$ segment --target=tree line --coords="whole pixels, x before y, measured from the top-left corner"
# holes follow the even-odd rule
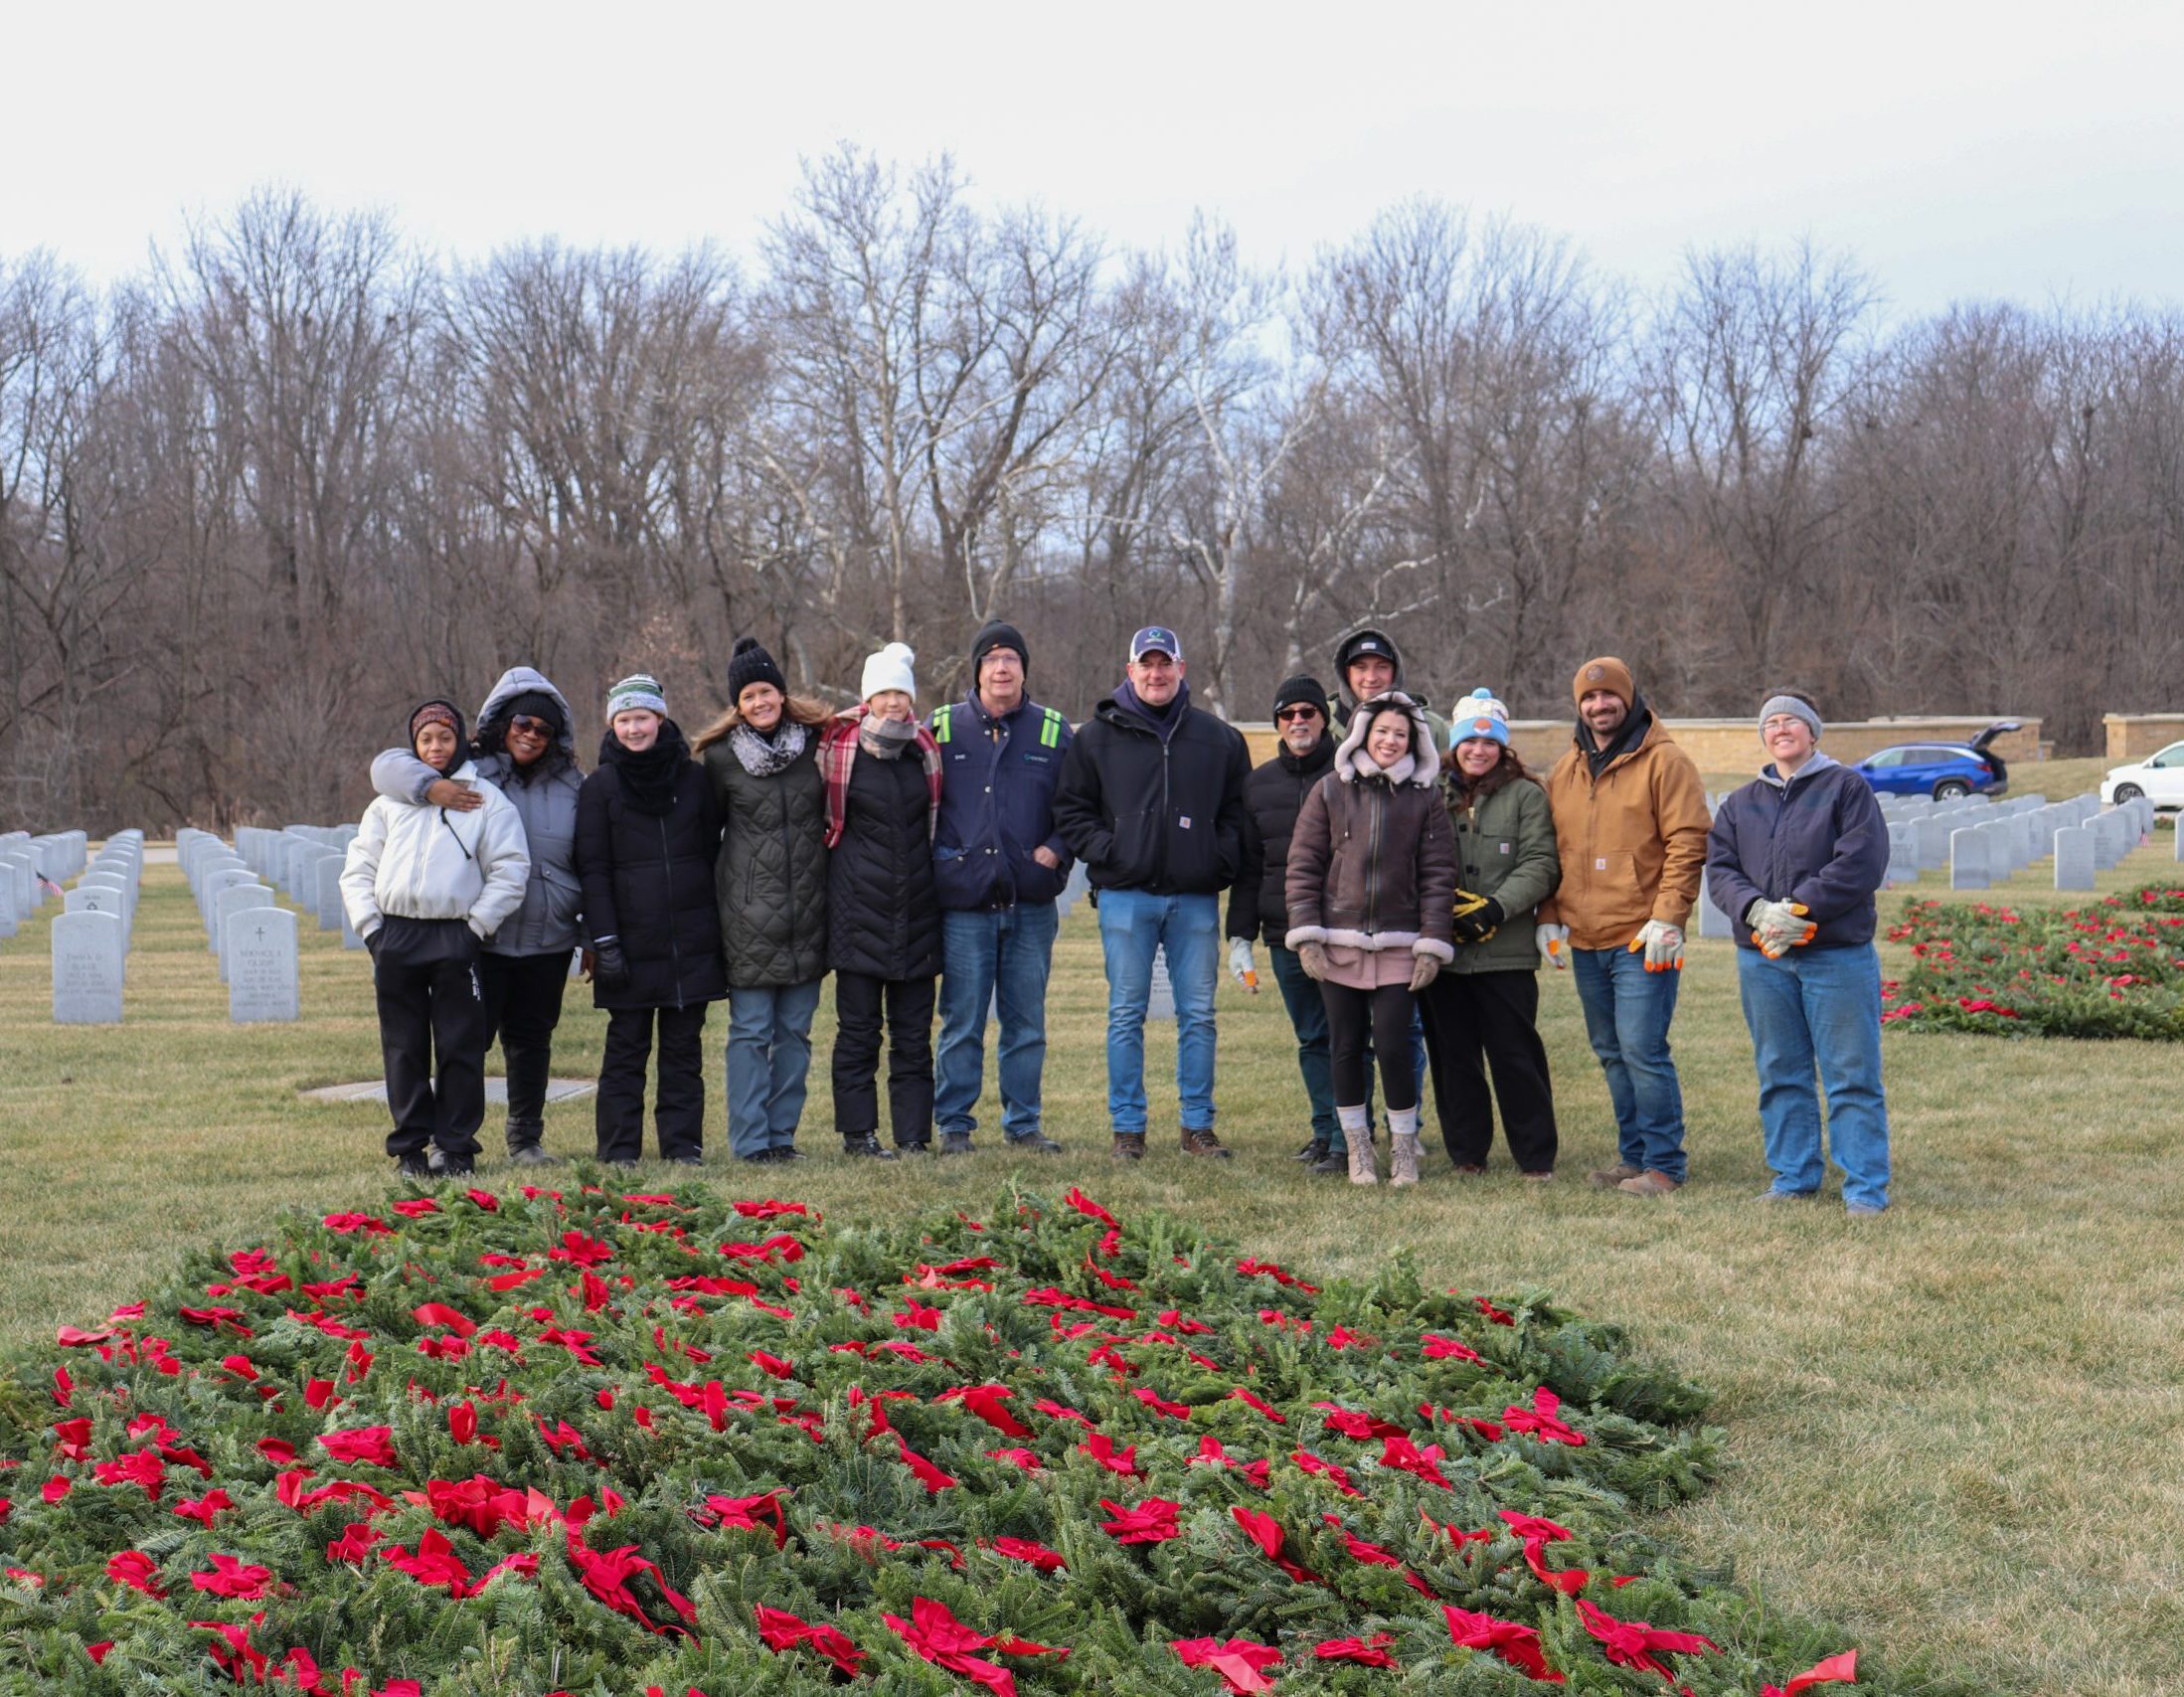
[[[2093,747],[2102,710],[2163,706],[2178,668],[2184,544],[2184,322],[2173,309],[1968,303],[1899,322],[1854,260],[1810,249],[1695,251],[1665,294],[1641,297],[1550,233],[1429,200],[1398,204],[1290,273],[1247,263],[1231,229],[1202,218],[1173,252],[1120,251],[1061,213],[981,204],[946,160],[905,170],[848,147],[817,161],[743,264],[708,246],[672,255],[528,242],[462,265],[420,253],[385,215],[333,215],[293,192],[260,191],[102,290],[45,251],[0,259],[0,815],[42,826],[339,818],[361,804],[363,764],[424,693],[477,694],[505,663],[535,662],[585,707],[626,669],[656,671],[686,720],[716,709],[734,636],[759,633],[800,687],[839,701],[864,655],[891,638],[916,646],[926,704],[961,686],[969,633],[997,613],[1028,632],[1034,694],[1079,716],[1118,675],[1128,631],[1157,619],[1182,633],[1195,699],[1233,718],[1260,718],[1280,677],[1327,664],[1336,635],[1368,618],[1398,636],[1414,683],[1440,701],[1487,683],[1521,716],[1561,716],[1575,660],[1611,648],[1667,713],[1745,713],[1767,683],[1795,680],[1830,713],[2037,712],[2065,747]]]

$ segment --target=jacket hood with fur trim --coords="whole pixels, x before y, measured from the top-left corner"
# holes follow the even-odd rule
[[[1381,776],[1396,785],[1409,784],[1430,789],[1436,783],[1440,767],[1434,734],[1421,705],[1403,692],[1395,689],[1361,704],[1353,712],[1345,735],[1336,752],[1333,764],[1338,779],[1347,784],[1361,777]],[[1410,722],[1411,752],[1393,767],[1381,768],[1365,751],[1364,745],[1372,725],[1383,712],[1401,710]]]

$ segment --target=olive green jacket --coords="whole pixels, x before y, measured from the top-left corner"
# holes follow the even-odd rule
[[[1482,943],[1456,942],[1454,961],[1443,970],[1464,973],[1538,969],[1540,962],[1535,943],[1535,910],[1561,883],[1561,865],[1550,806],[1544,789],[1533,779],[1516,777],[1466,807],[1454,782],[1443,779],[1442,796],[1447,806],[1457,852],[1458,888],[1475,895],[1493,897],[1505,909],[1505,917],[1494,935]]]

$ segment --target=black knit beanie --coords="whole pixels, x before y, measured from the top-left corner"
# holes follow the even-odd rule
[[[756,637],[745,636],[738,639],[733,648],[729,671],[729,694],[732,702],[738,702],[744,689],[755,683],[769,683],[783,694],[787,694],[786,680],[773,658]]]
[[[1272,712],[1277,718],[1284,708],[1299,704],[1308,705],[1317,710],[1323,720],[1328,717],[1328,700],[1324,689],[1315,678],[1305,674],[1299,674],[1282,681],[1275,693]]]
[[[515,696],[504,703],[495,718],[504,724],[518,715],[541,720],[549,725],[557,737],[564,734],[568,728],[561,704],[551,695],[541,691],[530,691]]]
[[[973,641],[971,652],[973,687],[977,684],[981,664],[986,654],[997,648],[1012,648],[1018,656],[1027,675],[1029,671],[1029,650],[1022,633],[1009,622],[991,618],[981,627]]]

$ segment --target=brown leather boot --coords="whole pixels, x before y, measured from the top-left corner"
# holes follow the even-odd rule
[[[1211,1128],[1195,1129],[1186,1127],[1181,1129],[1180,1140],[1183,1153],[1221,1159],[1232,1159],[1233,1152],[1221,1144],[1215,1132]]]
[[[1110,1158],[1120,1161],[1135,1162],[1143,1160],[1146,1147],[1146,1137],[1144,1132],[1114,1132]]]
[[[1638,1177],[1642,1169],[1626,1163],[1619,1162],[1605,1169],[1596,1170],[1588,1174],[1588,1183],[1606,1188],[1616,1188],[1626,1180]]]

